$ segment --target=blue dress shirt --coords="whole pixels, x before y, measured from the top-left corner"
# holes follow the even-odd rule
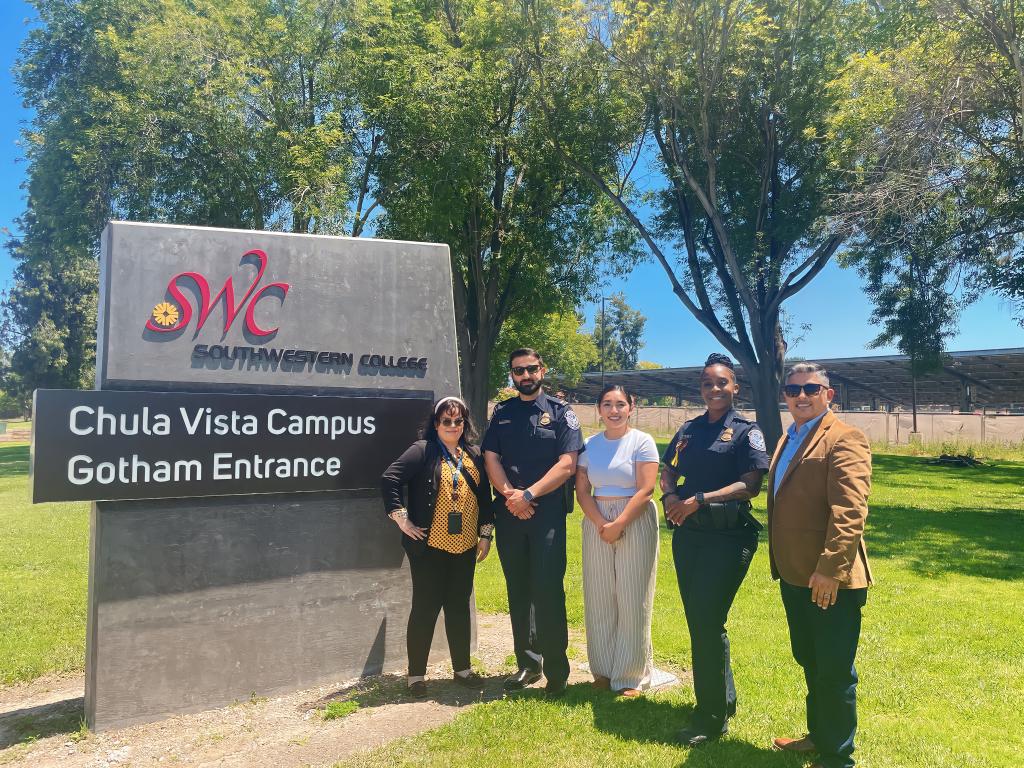
[[[814,430],[829,409],[797,429],[794,422],[787,429],[787,442],[780,455],[774,476],[773,495],[777,493],[780,484],[785,476],[787,469],[809,433]]]

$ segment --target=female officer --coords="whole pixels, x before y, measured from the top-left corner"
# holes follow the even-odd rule
[[[673,528],[673,557],[691,641],[693,678],[696,706],[689,724],[678,733],[678,740],[686,746],[698,746],[727,732],[727,719],[735,713],[736,699],[726,627],[728,611],[752,560],[761,526],[750,513],[749,499],[760,493],[762,479],[769,465],[764,438],[756,423],[742,418],[732,407],[739,389],[732,360],[723,354],[710,354],[700,376],[700,389],[707,408],[704,414],[683,424],[665,451],[661,483],[666,517]]]

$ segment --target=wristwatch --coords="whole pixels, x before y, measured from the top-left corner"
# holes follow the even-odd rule
[[[525,489],[523,493],[523,497],[525,501],[529,503],[533,501],[535,497],[533,493],[529,489]]]
[[[694,497],[699,507],[703,507],[705,504],[705,496],[703,492],[695,492]]]

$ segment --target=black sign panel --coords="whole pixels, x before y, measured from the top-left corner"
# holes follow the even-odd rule
[[[376,488],[385,468],[416,439],[418,428],[430,413],[431,403],[421,399],[278,395],[212,394],[117,391],[37,390],[34,396],[32,466],[33,501],[110,500],[315,491]]]

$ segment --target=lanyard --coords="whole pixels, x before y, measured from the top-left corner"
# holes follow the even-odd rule
[[[453,476],[453,495],[457,495],[459,482],[466,452],[464,449],[461,453],[457,465],[447,448],[439,439],[438,443],[442,451],[442,455],[452,470]]]

